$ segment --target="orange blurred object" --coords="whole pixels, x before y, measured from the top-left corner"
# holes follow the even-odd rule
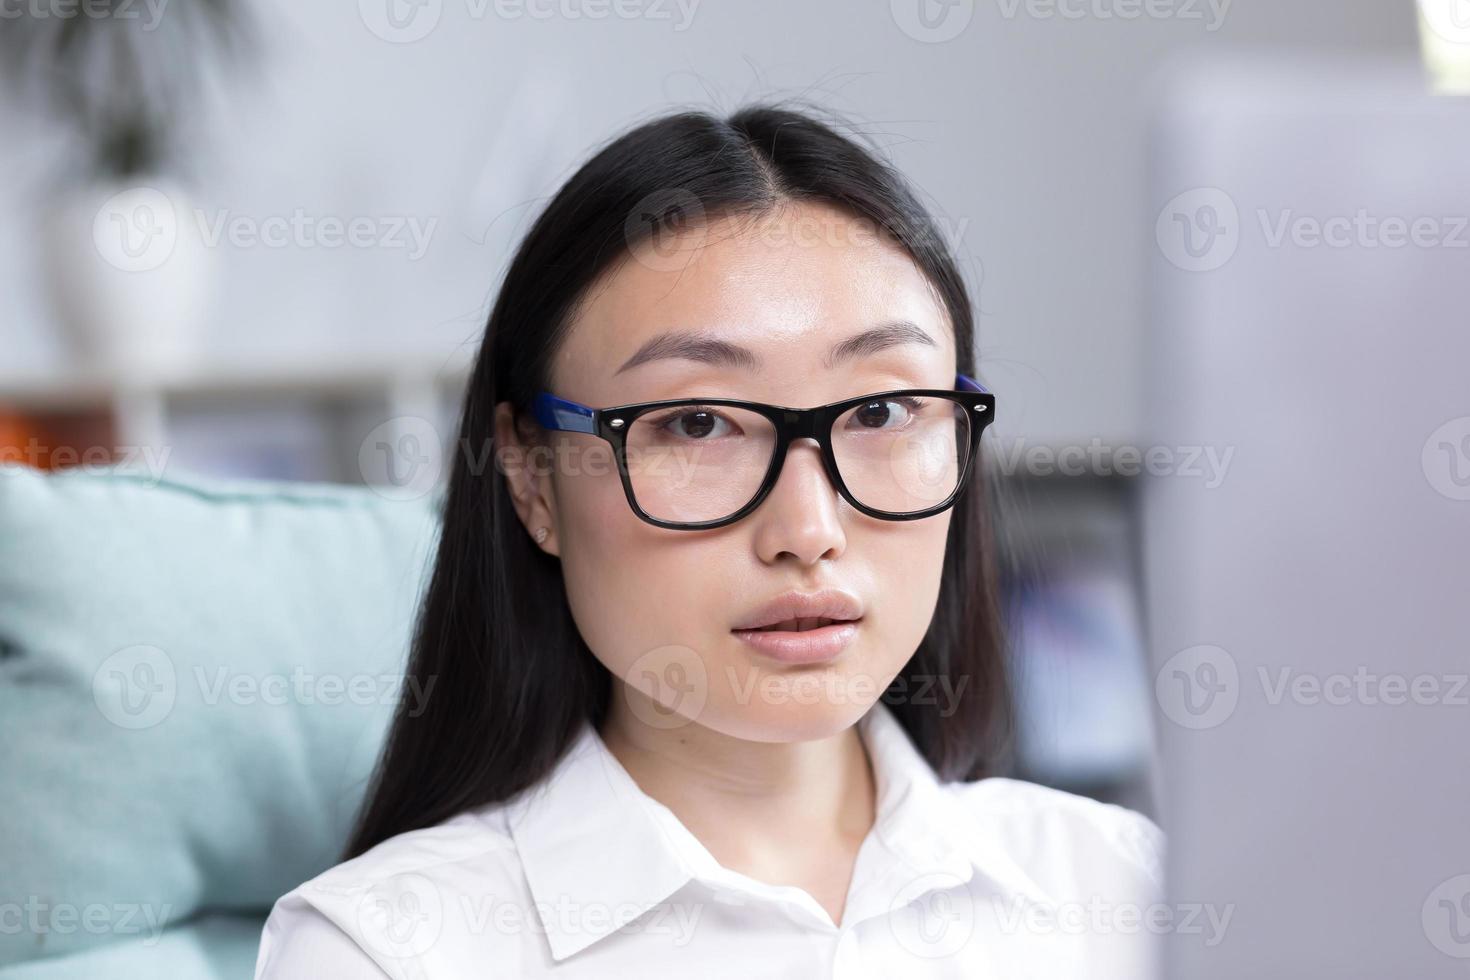
[[[105,412],[68,413],[45,418],[40,418],[0,407],[0,463],[18,463],[49,471],[84,462],[96,462],[114,457],[111,420]]]
[[[39,465],[34,454],[34,447],[42,442],[40,430],[27,418],[17,413],[0,409],[0,462],[9,463],[18,462]]]

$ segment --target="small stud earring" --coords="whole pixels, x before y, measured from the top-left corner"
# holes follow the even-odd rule
[[[534,533],[535,540],[539,544],[544,543],[549,533],[549,529],[544,526],[537,528]]]

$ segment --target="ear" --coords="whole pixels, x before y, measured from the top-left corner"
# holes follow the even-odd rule
[[[531,422],[522,419],[519,428],[510,401],[502,401],[496,405],[494,422],[496,449],[494,456],[498,467],[504,476],[509,494],[520,520],[534,541],[536,528],[546,527],[548,531],[546,540],[538,543],[540,548],[550,554],[559,556],[559,550],[550,447],[536,437],[537,429]]]

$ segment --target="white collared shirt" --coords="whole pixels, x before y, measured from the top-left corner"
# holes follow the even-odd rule
[[[722,866],[667,807],[643,793],[589,724],[547,780],[507,803],[468,810],[436,826],[398,835],[302,884],[276,902],[263,929],[255,980],[362,977],[425,980],[543,977],[862,978],[872,977],[1145,978],[1153,973],[1160,910],[1162,833],[1151,821],[1134,811],[1021,781],[993,778],[970,783],[941,783],[885,704],[879,702],[858,722],[877,780],[877,822],[859,850],[840,926],[803,888],[764,883]]]

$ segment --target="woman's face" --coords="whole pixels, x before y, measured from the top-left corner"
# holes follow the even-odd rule
[[[700,531],[663,529],[642,521],[629,508],[606,442],[588,434],[552,432],[538,475],[515,480],[517,507],[528,528],[549,527],[543,549],[560,557],[572,614],[587,645],[616,678],[615,692],[638,719],[661,729],[696,724],[741,739],[778,742],[828,737],[851,725],[875,702],[922,641],[937,603],[950,510],[920,520],[886,521],[861,514],[840,497],[828,479],[815,441],[793,441],[776,484],[759,508],[730,526]],[[593,287],[553,365],[552,393],[594,407],[685,397],[723,397],[805,408],[893,388],[953,388],[957,359],[949,319],[914,262],[864,222],[826,205],[793,204],[760,217],[714,220],[637,253]],[[857,598],[862,610],[849,643],[834,657],[804,664],[780,660],[733,631],[780,593],[838,589]],[[618,369],[654,339],[677,330],[748,350],[749,357],[707,359],[685,351]],[[919,333],[862,345],[829,364],[832,348],[872,328],[908,323]],[[499,438],[512,438],[503,404]]]

